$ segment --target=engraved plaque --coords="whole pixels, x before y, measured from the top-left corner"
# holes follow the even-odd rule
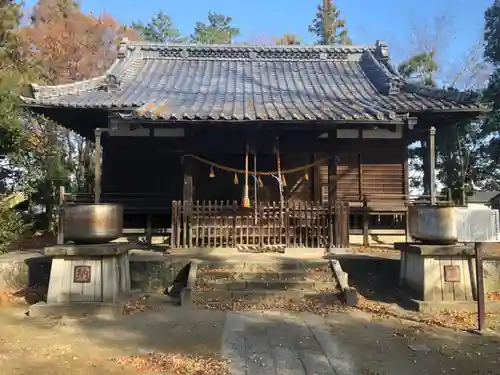
[[[74,269],[74,277],[73,279],[74,283],[90,283],[91,281],[91,267],[89,266],[75,266]]]
[[[454,265],[450,265],[448,266],[444,266],[444,278],[446,282],[460,282],[461,278],[460,271],[460,266]]]

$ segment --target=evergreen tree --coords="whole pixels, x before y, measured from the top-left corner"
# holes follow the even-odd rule
[[[341,18],[340,12],[335,4],[330,0],[325,3],[326,7],[323,5],[318,5],[315,17],[309,27],[309,31],[318,37],[317,44],[325,45],[338,44],[348,45],[352,44],[352,40],[349,37],[345,19]],[[326,31],[324,27],[325,23],[325,14],[328,27]]]
[[[208,18],[208,23],[197,22],[194,32],[191,36],[191,41],[194,43],[209,44],[228,44],[232,43],[233,38],[240,34],[239,28],[232,26],[232,17],[227,16],[209,11]]]
[[[158,42],[179,43],[185,40],[181,36],[180,31],[175,26],[170,16],[167,15],[160,11],[152,17],[151,21],[145,24],[140,22],[136,23],[132,23],[131,27],[143,38],[147,41],[154,42]]]
[[[484,54],[486,59],[493,67],[493,72],[490,77],[487,88],[484,94],[486,100],[490,101],[493,105],[493,111],[487,117],[483,123],[483,135],[489,139],[481,149],[485,157],[484,166],[482,169],[485,187],[496,190],[500,189],[500,89],[500,0],[494,0],[493,4],[485,11],[484,47]]]
[[[439,70],[439,64],[435,60],[435,54],[432,50],[431,52],[424,52],[416,54],[399,64],[398,68],[398,72],[409,81],[416,81],[423,86],[432,87],[436,86],[433,75]]]

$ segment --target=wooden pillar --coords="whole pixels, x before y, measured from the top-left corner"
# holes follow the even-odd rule
[[[193,162],[192,158],[188,157],[183,157],[182,159],[184,167],[183,186],[183,205],[184,209],[183,216],[183,229],[184,233],[183,238],[187,240],[184,242],[184,247],[192,248],[192,240],[191,229],[193,210],[194,191],[193,168]]]
[[[476,293],[478,316],[478,332],[483,332],[485,325],[486,312],[485,311],[485,297],[484,276],[483,253],[483,243],[475,243],[476,270],[476,277],[477,295]]]
[[[429,187],[430,201],[431,205],[436,205],[436,176],[435,165],[436,161],[435,144],[435,139],[436,129],[432,126],[429,130],[428,150],[429,164],[429,182],[430,186]]]
[[[94,130],[95,138],[95,145],[94,176],[94,201],[96,204],[100,203],[101,197],[101,143],[102,129],[97,128]]]
[[[410,183],[409,174],[409,167],[408,163],[409,155],[408,150],[408,146],[405,142],[403,173],[404,173],[404,189],[406,205],[405,222],[405,238],[407,242],[411,241],[409,234],[409,224],[408,211],[408,207],[410,200],[410,191],[409,187]]]
[[[369,227],[370,215],[368,203],[368,199],[363,188],[363,179],[364,175],[363,166],[363,154],[360,152],[357,156],[359,188],[358,190],[359,194],[359,198],[363,205],[362,208],[362,228],[363,242],[363,246],[368,247],[369,245]]]
[[[313,194],[313,200],[316,201],[322,202],[323,201],[321,193],[321,169],[322,165],[316,165],[313,169],[312,174],[313,174],[312,178]],[[313,162],[317,162],[323,155],[319,155],[318,153],[314,153],[316,154],[313,154]]]
[[[332,194],[333,196],[332,175],[332,169],[333,164],[330,159],[328,162],[328,242],[328,252],[330,252],[334,246],[334,238],[333,240],[334,232],[333,227],[334,223],[333,220],[334,220],[332,207],[333,203],[333,199]]]
[[[149,248],[151,248],[152,244],[152,239],[153,235],[152,230],[152,214],[148,214],[146,218],[146,242]]]
[[[332,208],[336,205],[337,191],[337,157],[331,154],[332,158],[328,162],[328,219],[328,252],[337,245],[334,237],[339,234],[334,232],[334,224],[336,229],[338,227],[334,221],[341,219],[333,214],[337,211]]]
[[[184,166],[183,187],[183,201],[191,205],[193,204],[194,194],[193,166],[193,162],[192,158],[183,156],[182,161]]]
[[[58,225],[57,240],[57,244],[60,245],[64,244],[64,215],[65,193],[65,188],[64,186],[60,186],[59,197],[58,218]]]
[[[369,227],[370,215],[367,197],[363,195],[363,201],[362,199],[363,204],[362,209],[362,225],[363,241],[363,245],[364,247],[368,247],[370,243],[369,242]]]

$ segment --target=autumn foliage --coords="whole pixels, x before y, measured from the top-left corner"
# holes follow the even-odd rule
[[[58,84],[82,80],[102,74],[111,64],[116,57],[116,45],[124,37],[134,40],[140,38],[133,30],[120,25],[117,20],[105,12],[98,16],[83,13],[76,2],[65,0],[40,0],[34,8],[30,18],[30,24],[21,30],[25,42],[29,47],[30,57],[36,64],[40,79],[49,84]]]

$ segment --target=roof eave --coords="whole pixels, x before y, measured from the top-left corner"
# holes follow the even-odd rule
[[[454,108],[443,108],[416,110],[406,110],[406,112],[417,113],[469,113],[473,113],[475,112],[479,114],[484,114],[488,113],[492,111],[492,108],[487,108],[479,106],[480,107],[466,108],[462,108],[458,107]]]
[[[179,123],[201,123],[212,122],[232,124],[237,124],[259,122],[263,124],[278,123],[298,123],[321,124],[325,124],[340,125],[344,124],[357,125],[402,125],[407,123],[407,120],[403,119],[385,120],[351,120],[329,119],[261,119],[257,118],[253,119],[227,119],[219,118],[209,119],[210,118],[191,119],[185,118],[158,119],[130,117],[121,119],[126,122],[133,123],[155,124],[162,123],[170,123],[174,122]]]

